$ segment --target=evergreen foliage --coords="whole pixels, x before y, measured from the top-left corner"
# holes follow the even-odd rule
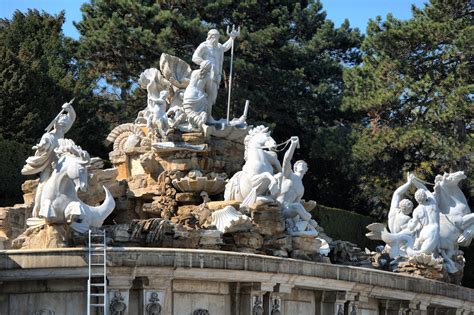
[[[75,97],[74,106],[79,117],[67,136],[86,149],[93,155],[106,156],[103,144],[108,127],[97,114],[99,108],[97,100],[92,94],[95,81],[85,66],[73,57],[78,44],[71,39],[64,37],[61,28],[64,22],[64,11],[56,16],[30,9],[24,14],[19,11],[15,12],[11,20],[5,19],[0,20],[0,90],[0,146],[5,149],[0,150],[0,159],[3,163],[0,181],[0,199],[20,202],[22,193],[20,187],[25,178],[19,174],[26,157],[34,152],[30,149],[25,152],[24,147],[31,148],[39,139],[48,125],[61,109],[61,105]]]
[[[327,18],[319,1],[296,1],[292,0],[264,1],[201,1],[198,5],[193,2],[120,1],[96,0],[82,6],[83,20],[76,25],[81,33],[80,55],[98,75],[103,74],[104,79],[118,91],[112,98],[117,107],[116,121],[130,121],[146,103],[146,93],[140,89],[136,89],[138,76],[145,68],[158,67],[159,58],[162,52],[176,55],[196,67],[191,61],[192,54],[197,46],[206,39],[207,30],[217,28],[221,34],[221,42],[227,40],[226,28],[233,24],[241,26],[241,36],[236,40],[231,113],[237,117],[241,115],[246,99],[250,100],[249,121],[254,125],[264,123],[274,128],[274,139],[283,142],[293,135],[300,136],[302,147],[297,154],[301,157],[309,158],[310,173],[305,177],[308,198],[315,198],[320,201],[342,207],[346,206],[336,187],[349,186],[347,182],[340,184],[343,170],[339,168],[340,161],[330,154],[349,152],[345,142],[341,147],[337,138],[339,130],[333,131],[345,114],[340,111],[343,88],[342,74],[344,65],[353,65],[359,61],[358,46],[361,40],[358,30],[352,30],[347,21],[337,29]],[[227,102],[227,91],[226,80],[222,80],[217,102],[213,109],[216,118],[225,117]],[[224,65],[224,78],[227,79],[231,53],[226,53]],[[328,152],[320,154],[320,146],[328,148]],[[337,174],[329,176],[329,169]]]
[[[363,114],[363,118],[354,125],[352,154],[354,169],[353,174],[358,174],[359,203],[383,215],[388,210],[391,194],[405,177],[407,171],[415,172],[419,177],[432,181],[437,173],[462,170],[472,178],[472,163],[471,158],[474,147],[472,130],[473,112],[472,99],[474,91],[472,67],[472,35],[474,29],[471,16],[467,13],[467,1],[433,0],[422,9],[413,8],[413,18],[405,21],[398,20],[389,15],[384,22],[380,17],[369,22],[366,37],[362,45],[363,63],[359,66],[346,69],[344,77],[346,86],[344,108],[358,116]],[[464,181],[468,185],[473,182]]]

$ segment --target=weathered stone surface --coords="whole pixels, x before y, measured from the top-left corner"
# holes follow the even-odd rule
[[[156,153],[152,151],[150,151],[140,156],[140,162],[143,169],[145,173],[150,175],[154,177],[158,176],[160,173],[164,171],[164,169],[162,165],[158,161]]]
[[[196,193],[188,192],[183,192],[179,193],[176,193],[175,197],[177,202],[184,204],[198,204],[202,202],[202,198]]]
[[[56,248],[61,248],[69,246],[69,241],[71,238],[71,232],[68,225],[50,225],[46,224],[41,226],[29,228],[26,231],[13,241],[12,248],[33,249]]]
[[[186,230],[183,226],[175,225],[174,233],[174,237],[165,237],[163,241],[163,247],[180,248],[199,248],[199,244],[201,235],[199,230]]]
[[[208,142],[209,138],[207,137],[202,133],[180,133],[182,134],[175,133],[174,136],[175,137],[173,140],[178,142],[182,141],[191,144],[203,144]]]
[[[299,249],[295,249],[291,251],[290,256],[291,258],[303,260],[311,260],[310,256],[307,253],[307,251]]]
[[[235,244],[238,247],[250,248],[255,249],[261,248],[263,244],[263,238],[260,234],[253,232],[242,232],[238,233],[234,233],[233,236]]]
[[[224,171],[228,174],[233,174],[240,170],[244,162],[243,155],[244,157],[244,147],[242,143],[232,141],[221,138],[211,137],[210,145],[211,151],[209,155],[209,164],[214,171],[220,172]]]
[[[406,274],[413,276],[424,277],[424,278],[446,282],[448,278],[447,270],[437,268],[430,266],[425,266],[413,263],[407,262],[400,262],[394,272]]]
[[[265,236],[269,236],[281,234],[285,229],[285,224],[281,212],[280,208],[275,204],[266,204],[262,205],[259,205],[251,209],[251,216],[256,227],[257,232]]]
[[[155,196],[160,195],[162,192],[160,183],[156,181],[152,178],[145,174],[138,175],[128,178],[128,187],[127,196],[134,198],[151,198]]]
[[[200,230],[201,237],[199,243],[200,246],[207,246],[206,248],[210,248],[208,246],[213,245],[219,245],[223,244],[222,235],[221,231],[215,230]],[[219,247],[215,247],[216,249]]]
[[[299,236],[295,237],[292,237],[292,244],[293,250],[301,250],[305,252],[305,253],[309,255],[313,254],[317,252],[321,244],[321,241],[313,237],[304,237]]]
[[[36,191],[36,188],[39,182],[39,178],[34,180],[27,180],[23,183],[21,187],[24,194],[23,196],[24,202],[25,204],[29,204],[34,202],[35,195]]]
[[[267,254],[272,256],[283,257],[288,257],[288,251],[283,249],[277,249],[269,248],[265,248],[264,251]]]
[[[153,217],[161,217],[161,214],[162,210],[160,206],[160,200],[166,196],[159,196],[157,197],[153,197],[153,202],[149,203],[144,203],[141,210],[146,213]]]
[[[0,207],[0,249],[7,249],[11,248],[12,242],[13,240],[23,233],[26,227],[25,223],[27,218],[31,216],[32,204],[18,204],[11,207]]]
[[[370,254],[366,253],[367,252],[361,250],[357,245],[347,241],[337,240],[330,243],[331,251],[330,257],[333,262],[341,264],[349,265],[362,266],[360,265],[369,266],[372,264],[370,260]]]
[[[123,243],[124,243],[128,242],[132,240],[132,235],[130,232],[130,224],[118,224],[111,226],[107,226],[106,230],[109,237],[113,239],[114,242]]]
[[[293,246],[292,236],[286,235],[281,235],[277,236],[273,236],[265,239],[263,245],[265,248],[290,251],[292,250]]]
[[[226,206],[232,206],[238,210],[239,210],[240,202],[235,200],[230,200],[228,201],[211,201],[206,203],[206,208],[207,208],[212,211],[224,209]]]

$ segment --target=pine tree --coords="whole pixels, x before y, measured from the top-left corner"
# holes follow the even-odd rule
[[[361,204],[368,203],[367,207],[382,213],[387,211],[392,192],[408,171],[415,172],[419,177],[432,181],[437,173],[454,170],[463,170],[469,175],[472,171],[471,155],[473,151],[472,126],[473,115],[472,96],[474,91],[472,68],[472,37],[473,29],[472,18],[467,11],[467,2],[463,0],[452,1],[442,0],[433,0],[422,9],[413,8],[413,18],[406,21],[397,20],[389,14],[384,22],[380,17],[369,22],[367,34],[362,46],[363,62],[361,66],[347,69],[345,74],[346,94],[344,105],[347,110],[358,115],[363,114],[364,118],[354,126],[353,137],[355,142],[352,150],[355,174],[358,167]]]
[[[341,199],[334,188],[348,186],[339,175],[329,177],[328,170],[332,168],[339,172],[337,159],[327,154],[320,154],[320,144],[335,151],[349,152],[348,148],[342,148],[336,143],[341,133],[332,131],[345,117],[340,110],[343,88],[342,74],[344,65],[352,65],[359,61],[357,48],[361,40],[358,30],[351,29],[347,21],[337,29],[327,18],[319,1],[280,0],[276,1],[201,1],[198,5],[194,3],[120,0],[116,1],[96,0],[82,6],[83,20],[76,25],[81,33],[81,55],[98,75],[102,74],[107,83],[120,91],[113,102],[119,110],[117,121],[130,121],[144,105],[146,97],[142,89],[136,89],[138,76],[144,69],[157,66],[162,52],[176,55],[196,68],[191,59],[194,49],[205,40],[207,31],[216,27],[221,33],[221,43],[227,39],[226,28],[234,24],[241,27],[241,36],[236,39],[231,107],[233,116],[241,116],[246,98],[250,101],[249,122],[253,124],[265,123],[274,129],[274,138],[283,141],[294,135],[299,136],[302,144],[297,156],[309,158],[310,172],[305,178],[307,186],[307,196],[332,205],[341,206]],[[222,80],[217,102],[213,109],[216,118],[226,117],[227,97],[226,80]],[[224,79],[228,79],[230,58],[230,53],[225,53]],[[332,137],[325,139],[326,133],[333,133]]]
[[[143,90],[137,88],[137,81],[140,74],[143,70],[153,67],[159,68],[159,60],[162,53],[166,53],[178,56],[190,63],[193,50],[198,45],[201,38],[205,37],[205,28],[202,24],[196,9],[196,4],[187,3],[145,0],[138,1],[120,0],[113,1],[103,0],[96,0],[82,5],[83,20],[75,24],[81,35],[78,55],[81,60],[88,65],[92,75],[101,79],[103,100],[116,115],[109,115],[109,119],[117,122],[127,122],[133,119],[138,111],[144,107],[146,94]]]
[[[16,10],[11,20],[0,19],[0,83],[0,146],[7,149],[0,151],[1,168],[11,170],[0,172],[0,182],[9,184],[0,186],[0,200],[21,201],[21,184],[26,178],[20,175],[21,166],[28,155],[34,153],[31,148],[43,134],[45,128],[61,109],[61,105],[75,97],[74,106],[78,115],[77,121],[67,136],[86,149],[93,155],[107,156],[102,143],[107,131],[107,125],[96,116],[100,107],[91,93],[96,81],[85,71],[86,67],[73,57],[78,44],[71,39],[64,37],[61,28],[64,22],[64,11],[56,16],[30,9],[26,14]],[[16,152],[11,151],[16,147]]]

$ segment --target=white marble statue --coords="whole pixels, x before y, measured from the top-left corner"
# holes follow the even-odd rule
[[[276,153],[270,150],[276,148],[276,143],[270,135],[267,127],[262,126],[258,126],[250,130],[244,141],[245,149],[244,157],[245,163],[241,171],[237,172],[230,180],[226,186],[224,196],[225,200],[234,200],[243,201],[244,206],[251,206],[258,198],[263,199],[271,199],[275,197],[279,191],[277,181],[274,177],[275,172],[281,172],[281,166]]]
[[[431,255],[434,259],[443,258],[446,269],[451,273],[459,271],[452,258],[458,254],[459,246],[469,246],[473,238],[474,224],[474,215],[470,210],[466,199],[458,185],[461,180],[467,178],[462,171],[436,176],[434,189],[431,193],[421,180],[409,174],[408,183],[415,185],[418,189],[415,194],[415,199],[419,204],[414,210],[410,219],[404,226],[397,227],[392,219],[392,226],[394,231],[401,228],[398,232],[388,232],[382,224],[376,223],[367,226],[371,232],[366,235],[372,239],[381,239],[387,243],[391,257],[414,257],[420,255]],[[407,188],[403,186],[402,192]]]
[[[408,174],[408,179],[406,183],[396,189],[392,197],[390,208],[388,216],[388,224],[389,230],[393,233],[397,233],[403,230],[411,219],[411,215],[413,208],[413,203],[408,199],[402,199],[412,185],[414,177]]]
[[[408,246],[407,250],[408,256],[414,256],[418,254],[430,254],[434,253],[438,246],[439,242],[440,220],[440,212],[436,200],[435,195],[423,186],[420,182],[415,180],[414,182],[418,189],[415,194],[415,199],[418,203],[418,205],[413,212],[412,218],[408,223],[406,229],[413,232],[415,237],[415,241],[413,247]]]
[[[290,145],[285,153],[282,166],[282,172],[274,175],[278,182],[280,190],[276,199],[282,206],[282,213],[287,222],[287,231],[290,235],[301,236],[317,236],[318,233],[316,229],[317,223],[311,218],[311,214],[305,209],[302,203],[302,198],[304,194],[304,188],[302,180],[308,169],[307,163],[301,160],[296,161],[292,171],[291,160],[294,154],[295,149],[300,146],[298,137],[292,137],[290,140]]]
[[[74,111],[71,104],[67,103],[62,107],[67,114],[60,113],[53,121],[53,129],[44,134],[39,144],[34,147],[37,151],[33,157],[29,157],[22,171],[23,174],[28,175],[40,172],[40,183],[37,189],[32,216],[27,222],[28,225],[49,224],[62,224],[71,223],[71,227],[80,232],[88,231],[89,226],[100,227],[105,219],[113,210],[115,206],[115,202],[109,191],[104,187],[106,198],[103,204],[97,207],[92,207],[85,204],[77,197],[77,190],[86,191],[88,183],[88,175],[87,166],[90,162],[89,154],[78,146],[72,140],[63,138],[65,132],[70,128],[75,117]]]
[[[46,129],[47,132],[42,136],[40,142],[32,148],[36,150],[35,154],[27,159],[25,164],[21,171],[22,175],[31,175],[40,173],[39,182],[36,191],[33,210],[32,213],[32,217],[39,217],[41,198],[45,184],[50,177],[53,171],[53,163],[57,163],[57,156],[54,151],[59,145],[59,140],[64,138],[65,133],[71,128],[76,118],[76,114],[71,102],[63,104],[61,111]]]
[[[235,30],[229,33],[230,38],[223,44],[218,43],[220,35],[218,30],[212,28],[208,33],[206,41],[200,44],[192,56],[192,61],[201,67],[202,63],[207,62],[211,63],[210,74],[210,80],[208,80],[205,87],[205,91],[208,97],[207,123],[214,123],[215,121],[212,116],[212,108],[216,101],[218,91],[223,69],[224,52],[228,51],[232,46],[233,41],[240,35],[240,32]]]
[[[147,128],[155,131],[163,138],[166,134],[169,128],[167,113],[167,103],[168,91],[170,88],[170,83],[165,79],[162,76],[158,69],[154,68],[151,68],[146,70],[141,74],[138,82],[141,87],[147,89],[147,106],[143,111],[139,112],[136,122],[139,123],[146,123]]]
[[[206,90],[206,85],[208,85],[211,79],[210,76],[210,72],[212,65],[210,61],[206,60],[201,63],[201,64],[199,69],[192,71],[190,82],[185,91],[183,97],[183,108],[187,118],[187,120],[191,126],[191,129],[202,131],[202,126],[207,122],[209,109],[209,99]]]

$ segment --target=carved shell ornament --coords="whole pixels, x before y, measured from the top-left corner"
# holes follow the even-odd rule
[[[128,141],[129,136],[134,135],[138,136],[140,138],[145,138],[145,134],[141,127],[132,123],[127,123],[118,126],[111,131],[107,137],[106,140],[113,143],[113,151],[124,151],[125,147],[125,143]]]
[[[211,224],[216,226],[217,230],[223,233],[228,233],[232,232],[249,230],[251,227],[251,220],[248,216],[244,215],[231,206],[227,206],[222,209],[216,211],[212,213],[212,222]]]
[[[162,52],[160,59],[160,69],[164,77],[169,81],[176,87],[180,89],[184,89],[188,86],[191,73],[191,67],[185,62],[179,58]]]

